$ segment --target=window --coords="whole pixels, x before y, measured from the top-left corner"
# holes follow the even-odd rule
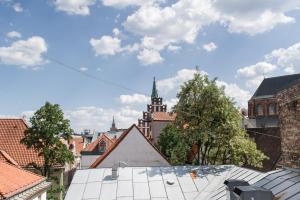
[[[263,107],[260,103],[258,106],[257,104],[256,112],[258,116],[260,116],[264,115],[263,111]]]
[[[268,111],[269,115],[275,115],[276,113],[276,109],[275,104],[270,104],[268,107]]]
[[[106,142],[102,140],[99,144],[99,151],[100,153],[104,153],[106,149]]]

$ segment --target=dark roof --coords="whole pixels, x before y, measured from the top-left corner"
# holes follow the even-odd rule
[[[291,83],[295,83],[299,81],[296,80],[300,80],[300,74],[294,74],[290,75],[280,76],[277,77],[265,78],[257,89],[252,98],[255,98],[263,96],[271,96],[275,95],[280,91],[291,85]]]

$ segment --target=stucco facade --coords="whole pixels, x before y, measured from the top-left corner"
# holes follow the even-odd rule
[[[113,167],[114,163],[118,163],[119,161],[123,161],[127,163],[129,167],[150,166],[152,167],[157,166],[171,166],[168,162],[158,151],[147,139],[139,129],[135,126],[131,127],[128,132],[129,133],[124,133],[125,137],[120,140],[122,141],[116,143],[116,147],[111,150],[105,157],[101,162],[101,163],[96,166],[96,168],[107,167]]]

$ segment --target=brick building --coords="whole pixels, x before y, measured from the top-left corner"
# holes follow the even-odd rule
[[[279,164],[286,166],[296,168],[300,168],[300,78],[298,80],[292,83],[285,89],[277,93],[277,97],[279,110],[279,121],[281,133],[281,151],[282,149],[281,163]]]
[[[269,78],[265,78],[260,85],[252,97],[248,102],[248,118],[243,120],[243,125],[252,139],[256,142],[258,148],[267,155],[270,159],[264,161],[263,166],[264,170],[271,170],[280,165],[283,166],[299,167],[299,161],[300,113],[299,115],[300,107],[299,103],[300,95],[300,74],[289,75]]]

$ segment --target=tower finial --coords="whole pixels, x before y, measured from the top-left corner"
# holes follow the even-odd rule
[[[153,85],[152,91],[151,98],[157,98],[158,96],[158,92],[156,86],[156,81],[154,76]]]
[[[115,123],[114,116],[113,114],[113,119],[111,129],[110,127],[110,131],[116,131],[117,129]]]

